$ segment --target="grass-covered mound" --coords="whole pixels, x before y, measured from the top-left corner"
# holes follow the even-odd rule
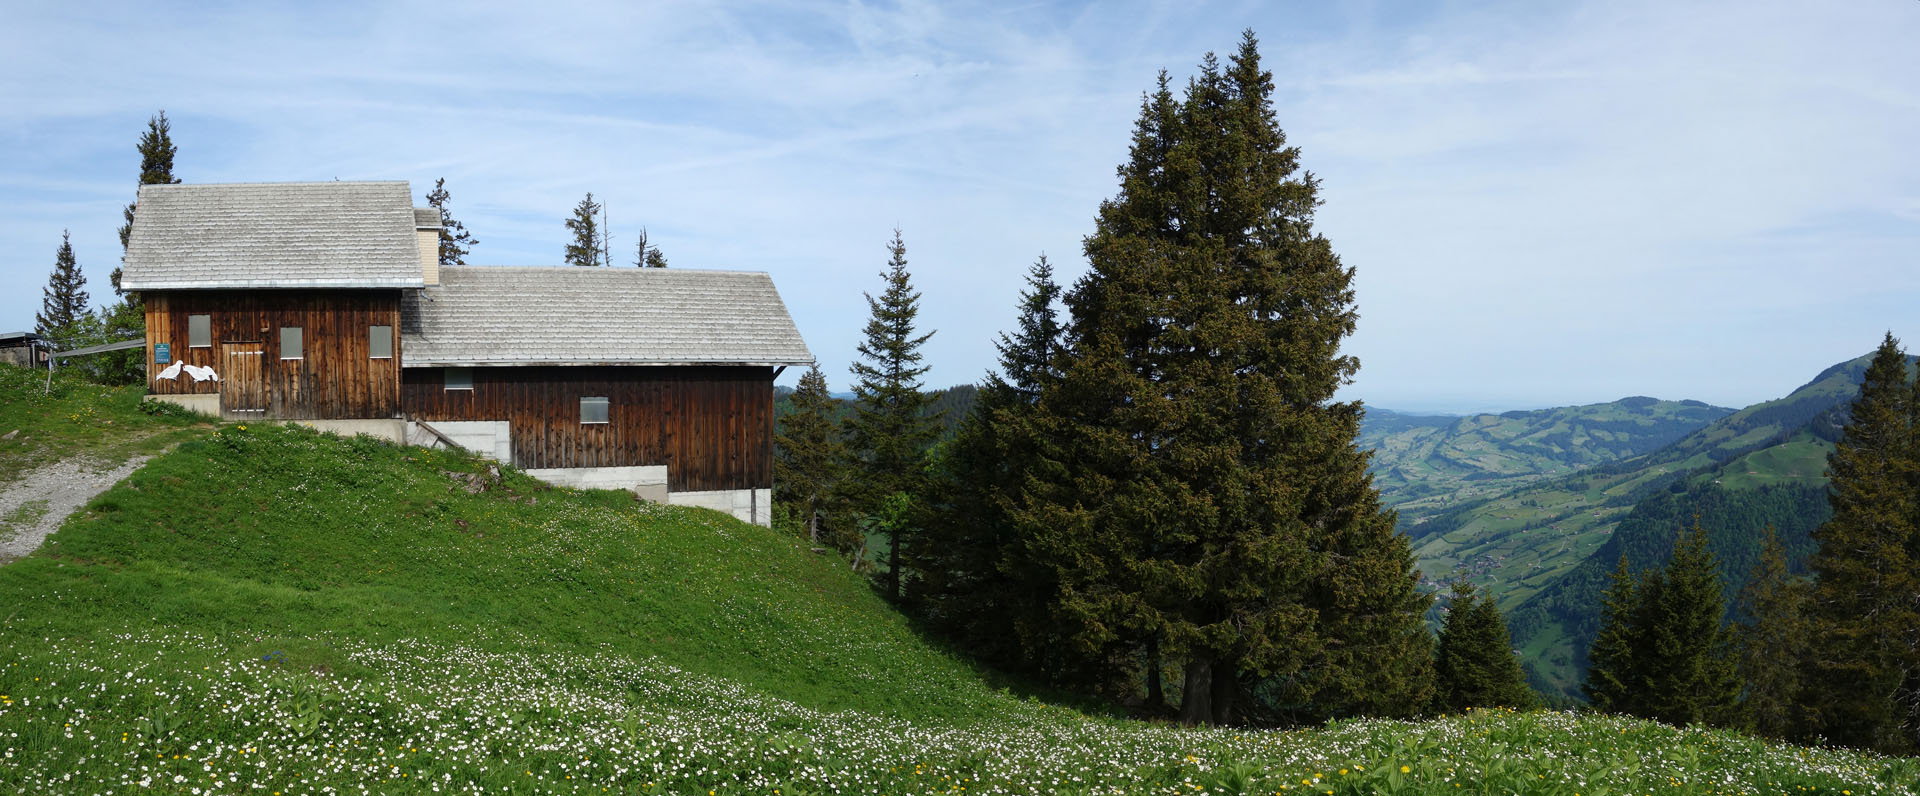
[[[511,472],[491,482],[484,464],[461,456],[276,427],[224,426],[161,457],[71,519],[40,554],[0,568],[0,792],[282,794],[388,792],[879,794],[934,793],[1912,793],[1920,762],[1767,745],[1732,734],[1566,714],[1478,714],[1423,723],[1361,721],[1301,732],[1193,731],[1085,715],[994,691],[964,664],[924,643],[840,561],[770,531],[707,511],[640,504],[624,493],[553,490]]]
[[[45,371],[0,364],[0,487],[33,469],[60,459],[83,457],[109,465],[121,463],[133,455],[155,453],[207,426],[206,419],[170,404],[142,404],[143,386],[111,387],[88,382],[70,370],[58,370],[50,381]]]

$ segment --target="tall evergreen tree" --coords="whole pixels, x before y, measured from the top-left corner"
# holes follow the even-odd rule
[[[1062,291],[1053,278],[1053,268],[1042,253],[1031,267],[1026,278],[1027,286],[1020,295],[1015,331],[1011,335],[1002,332],[994,344],[999,357],[1000,373],[989,373],[987,380],[987,390],[1011,391],[1012,396],[1028,404],[1036,400],[1042,387],[1055,377],[1062,331],[1055,305]]]
[[[1643,591],[1643,611],[1647,618],[1642,667],[1648,687],[1646,717],[1680,726],[1698,723],[1727,724],[1734,719],[1733,711],[1740,689],[1735,663],[1735,648],[1731,629],[1724,625],[1726,609],[1717,563],[1708,545],[1708,535],[1697,520],[1677,538],[1672,558],[1658,576],[1650,579]]]
[[[1916,461],[1914,415],[1915,387],[1909,384],[1907,363],[1898,341],[1889,332],[1871,360],[1842,438],[1828,460],[1833,517],[1813,534],[1818,547],[1808,564],[1817,576],[1810,608],[1814,631],[1811,704],[1821,733],[1836,742],[1904,754],[1920,748],[1920,537],[1916,496],[1920,494],[1920,462]]]
[[[1446,615],[1438,640],[1435,666],[1436,686],[1436,708],[1457,713],[1471,707],[1480,708],[1499,707],[1528,708],[1536,702],[1518,658],[1513,651],[1511,638],[1497,606],[1491,596],[1479,593],[1463,576],[1454,582]]]
[[[442,225],[439,236],[438,261],[440,266],[464,265],[464,258],[479,241],[473,237],[463,224],[452,216],[449,209],[450,193],[444,187],[445,178],[438,178],[433,190],[426,197],[429,206],[439,211]]]
[[[1595,710],[1610,713],[1640,714],[1643,710],[1637,697],[1641,692],[1641,678],[1636,669],[1636,654],[1643,642],[1639,625],[1640,582],[1629,570],[1627,558],[1622,554],[1601,603],[1600,628],[1589,649],[1589,669],[1582,689]]]
[[[1632,578],[1623,555],[1603,602],[1601,628],[1590,650],[1589,678],[1583,688],[1597,710],[1638,716],[1678,725],[1698,723],[1731,724],[1741,685],[1735,665],[1736,651],[1732,630],[1724,625],[1725,606],[1717,566],[1708,544],[1708,535],[1698,521],[1678,535],[1672,556],[1664,569]]]
[[[1741,704],[1742,726],[1749,732],[1773,738],[1795,737],[1804,725],[1801,672],[1807,660],[1809,635],[1805,614],[1806,588],[1793,580],[1788,570],[1785,549],[1772,525],[1767,527],[1761,556],[1740,596],[1740,612],[1747,622],[1738,628],[1740,643],[1739,673],[1745,687]]]
[[[970,411],[932,465],[927,526],[909,558],[915,586],[914,601],[932,625],[956,639],[973,654],[1004,668],[1020,668],[1055,676],[1071,674],[1041,654],[1026,654],[1050,648],[1044,615],[1035,612],[1051,590],[1041,567],[1024,555],[1006,511],[1036,456],[1026,422],[1034,402],[1055,376],[1061,329],[1054,303],[1060,292],[1044,255],[1030,269],[1012,334],[1002,333],[996,342],[1001,372],[989,373]]]
[[[42,309],[36,315],[36,333],[48,337],[62,337],[72,330],[76,323],[88,314],[89,295],[83,288],[86,281],[74,256],[68,232],[63,230],[63,241],[56,253],[56,260],[43,293]]]
[[[163,109],[150,118],[148,128],[136,146],[142,161],[138,185],[177,184],[181,181],[172,174],[177,149],[170,139],[170,123]],[[118,231],[124,254],[129,244],[137,203],[130,203],[124,210],[124,224]],[[116,267],[109,278],[116,295],[127,296],[121,286],[122,267]],[[132,301],[137,304],[137,296]]]
[[[927,371],[920,348],[934,333],[915,334],[920,295],[911,285],[902,233],[897,228],[888,246],[890,258],[881,276],[887,286],[879,298],[866,294],[871,315],[857,350],[861,358],[853,363],[855,406],[846,433],[853,464],[849,485],[853,509],[864,516],[877,516],[894,495],[915,493],[922,486],[924,453],[938,431],[938,418],[926,416],[923,409],[929,401],[919,379]],[[882,530],[888,538],[887,592],[896,601],[901,596],[902,546],[905,529],[892,524]]]
[[[595,201],[590,191],[574,209],[572,217],[565,221],[565,226],[574,236],[565,248],[563,261],[568,265],[583,266],[600,266],[605,265],[599,215],[604,207]]]
[[[1317,187],[1273,118],[1272,85],[1250,31],[1225,71],[1210,54],[1177,103],[1165,79],[1144,99],[1118,196],[1104,203],[1085,249],[1092,269],[1066,297],[1070,320],[1059,385],[1041,393],[1033,426],[1051,436],[1012,514],[1035,560],[1051,562],[1058,585],[1049,609],[1065,645],[1087,661],[1114,660],[1113,653],[1154,643],[1181,661],[1181,717],[1192,724],[1241,720],[1249,693],[1270,693],[1297,720],[1364,712],[1408,713],[1427,703],[1431,688],[1431,639],[1421,619],[1428,600],[1417,592],[1411,550],[1378,500],[1355,440],[1361,408],[1331,399],[1358,367],[1338,346],[1355,326],[1351,274],[1312,226]]]
[[[823,531],[839,481],[839,472],[846,458],[835,418],[836,401],[829,395],[826,381],[816,362],[804,374],[791,398],[794,411],[781,419],[780,432],[776,437],[775,482],[775,500],[796,510],[813,544],[829,543],[844,549],[848,547],[844,529],[837,535]]]

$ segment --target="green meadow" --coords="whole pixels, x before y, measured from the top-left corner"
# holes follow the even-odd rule
[[[135,392],[60,381],[50,397],[19,378],[4,382],[5,418],[33,440],[75,439],[75,449],[109,453],[152,444],[165,452],[71,517],[37,554],[0,567],[0,793],[316,794],[320,793],[1029,794],[1456,793],[1913,794],[1920,760],[1772,744],[1734,733],[1567,712],[1484,711],[1412,722],[1356,720],[1291,730],[1185,729],[1075,704],[996,676],[921,635],[838,556],[818,554],[799,540],[709,511],[641,503],[625,493],[556,489],[461,454],[324,435],[298,427],[227,424],[140,410]],[[125,432],[87,443],[70,416],[88,410]],[[15,475],[50,456],[51,443],[0,450]]]

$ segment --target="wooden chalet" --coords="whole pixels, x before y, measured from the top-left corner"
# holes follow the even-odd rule
[[[664,502],[709,506],[764,525],[771,514],[773,379],[781,369],[813,360],[766,273],[629,268],[438,266],[439,212],[415,207],[407,182],[142,186],[121,283],[147,304],[149,395],[231,419],[290,420],[348,433],[371,433],[398,440],[448,439],[560,484],[627,488]]]

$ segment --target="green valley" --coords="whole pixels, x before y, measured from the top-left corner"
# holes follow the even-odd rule
[[[1456,417],[1409,415],[1371,408],[1361,426],[1360,446],[1374,451],[1373,474],[1384,499],[1400,512],[1403,529],[1480,498],[1502,494],[1525,485],[1655,451],[1734,412],[1695,401],[1663,401],[1645,397],[1631,397],[1603,404]]]
[[[1377,449],[1382,494],[1403,512],[1402,527],[1413,540],[1423,575],[1435,584],[1461,572],[1492,594],[1513,619],[1512,632],[1538,687],[1548,694],[1571,696],[1576,690],[1603,580],[1625,548],[1635,567],[1657,565],[1664,560],[1654,553],[1692,513],[1653,508],[1678,500],[1698,507],[1706,524],[1728,538],[1716,542],[1730,594],[1737,591],[1757,549],[1756,535],[1768,520],[1803,537],[1825,516],[1825,464],[1868,359],[1864,357],[1832,366],[1786,396],[1721,415],[1697,429],[1647,450],[1569,471],[1556,461],[1538,461],[1540,473],[1512,475],[1506,490],[1483,488],[1449,501],[1402,487],[1404,447]],[[1497,438],[1466,436],[1462,443],[1443,438],[1437,450],[1475,446],[1488,450],[1480,461],[1524,461],[1524,452],[1501,452]],[[1386,441],[1439,435],[1440,426],[1412,427],[1403,426],[1376,438]],[[1472,430],[1479,418],[1464,418],[1454,424]],[[1630,540],[1616,540],[1625,527]],[[1624,522],[1641,514],[1630,528]]]

